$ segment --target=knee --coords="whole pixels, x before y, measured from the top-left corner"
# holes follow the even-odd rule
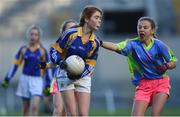
[[[25,107],[23,107],[23,111],[26,111],[24,112],[29,111],[30,107],[29,109],[29,106]]]
[[[32,105],[31,110],[32,108],[32,112],[38,111],[38,106],[36,105]]]

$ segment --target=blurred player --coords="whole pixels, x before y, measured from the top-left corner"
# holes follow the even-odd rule
[[[159,40],[155,37],[156,27],[154,20],[148,17],[141,17],[138,21],[137,29],[139,37],[133,39],[129,39],[125,41],[121,42],[117,44],[114,44],[110,42],[102,42],[102,47],[103,47],[110,50],[118,52],[118,53],[128,57],[128,60],[130,72],[132,76],[132,81],[134,85],[137,85],[134,99],[134,103],[132,111],[132,116],[143,116],[148,106],[152,105],[152,115],[155,116],[159,116],[169,96],[170,85],[169,80],[170,80],[168,75],[166,71],[172,69],[176,67],[176,63],[175,63],[177,60],[170,48],[161,41]]]
[[[46,80],[45,84],[45,88],[48,88],[50,85],[50,81],[51,73],[48,68],[46,71],[45,71],[38,68],[38,64],[41,62],[48,62],[48,56],[46,51],[43,47],[40,42],[41,32],[41,30],[38,26],[32,25],[27,32],[27,36],[29,40],[29,44],[21,47],[15,56],[14,62],[13,63],[2,84],[3,88],[7,88],[11,79],[12,79],[18,68],[22,63],[24,63],[23,66],[22,74],[19,80],[18,88],[16,94],[22,98],[23,104],[23,114],[24,116],[28,116],[30,111],[31,111],[31,115],[38,115],[40,99],[43,94],[42,91],[43,93],[44,82],[43,78],[44,76]]]
[[[91,81],[92,73],[96,64],[96,61],[100,44],[99,40],[98,39],[94,33],[99,29],[101,21],[102,13],[101,9],[100,9],[95,6],[86,6],[81,15],[79,27],[77,28],[73,28],[69,29],[62,34],[59,41],[58,40],[58,45],[55,49],[59,51],[58,52],[51,49],[50,52],[51,60],[54,64],[58,64],[60,67],[56,72],[57,82],[58,88],[61,92],[63,97],[63,101],[68,115],[74,116],[78,115],[77,110],[78,110],[80,116],[87,116],[89,112],[90,99],[91,85]],[[71,56],[72,55],[77,55],[84,59],[86,64],[85,67],[84,72],[80,75],[76,76],[69,73],[68,74],[66,70],[66,65],[64,61],[67,57]]]
[[[53,106],[54,104],[53,116],[64,116],[66,115],[65,110],[63,104],[63,102],[61,94],[58,90],[56,80],[56,78],[54,77],[51,83],[50,93],[54,94],[53,95]],[[65,21],[62,25],[60,31],[60,35],[66,30],[73,27],[77,27],[77,22],[73,20],[70,19],[70,20]],[[58,51],[57,47],[59,46],[58,42],[61,40],[57,40],[57,42],[53,44],[51,49],[53,49],[53,50],[58,52]],[[55,66],[51,63],[49,63],[45,65],[48,68],[49,67],[53,68]]]

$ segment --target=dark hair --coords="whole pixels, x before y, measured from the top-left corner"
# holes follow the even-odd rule
[[[94,5],[87,5],[83,10],[80,16],[80,21],[79,26],[84,26],[86,17],[88,20],[92,15],[94,13],[97,11],[99,11],[101,15],[103,15],[103,11],[99,8]]]
[[[156,31],[153,33],[153,37],[156,38],[157,38],[156,34],[157,26],[155,21],[150,17],[142,17],[138,20],[138,24],[140,21],[145,21],[145,20],[149,22],[150,22],[151,26],[151,28],[152,28]]]
[[[76,25],[71,28],[76,27],[78,26],[78,22],[74,21],[76,20],[70,19],[65,21],[64,21],[61,26],[60,30],[60,34],[62,34],[62,31],[63,33],[66,29],[68,23],[75,23]]]

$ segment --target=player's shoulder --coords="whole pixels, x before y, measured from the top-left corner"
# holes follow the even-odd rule
[[[166,46],[166,45],[162,40],[155,38],[154,39],[154,45],[162,47],[160,46]]]
[[[134,38],[126,39],[130,42],[139,42],[139,37],[135,37]]]
[[[164,42],[160,40],[161,39],[155,38],[154,39],[154,43],[160,44]]]
[[[127,43],[133,45],[131,44],[135,45],[139,45],[140,44],[140,40],[139,37],[134,37],[136,38],[130,38],[125,40]]]

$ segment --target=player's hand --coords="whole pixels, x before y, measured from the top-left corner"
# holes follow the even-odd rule
[[[7,89],[9,85],[9,81],[8,80],[4,80],[1,85],[2,85],[3,88]]]
[[[169,65],[166,63],[163,64],[157,67],[157,71],[159,74],[163,74],[164,73],[169,69]]]
[[[67,64],[65,60],[63,60],[59,62],[59,65],[61,69],[67,69]]]
[[[46,62],[41,62],[38,64],[38,68],[42,69],[46,69],[46,65],[47,67]]]
[[[50,86],[46,86],[43,91],[43,94],[46,96],[50,96]]]
[[[68,72],[67,71],[67,75],[70,80],[77,80],[81,78],[81,75],[75,75],[71,74]]]

